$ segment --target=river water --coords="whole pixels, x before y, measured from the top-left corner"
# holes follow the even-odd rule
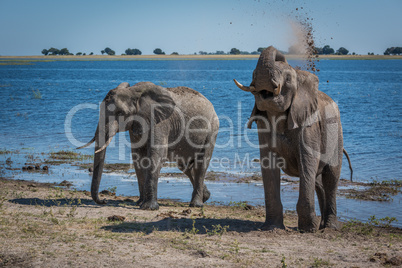
[[[209,171],[243,174],[258,174],[260,167],[253,159],[259,158],[258,141],[255,124],[252,130],[247,130],[245,126],[254,104],[253,95],[238,89],[233,82],[233,77],[247,86],[250,82],[257,60],[163,60],[77,61],[37,61],[30,65],[0,65],[0,104],[2,108],[0,116],[0,149],[38,154],[72,149],[92,139],[96,127],[100,103],[108,91],[122,82],[127,82],[131,85],[141,81],[149,81],[165,87],[188,86],[200,92],[212,102],[220,119],[220,130]],[[320,82],[319,89],[334,99],[340,108],[345,147],[350,155],[354,170],[354,180],[367,182],[373,180],[402,179],[402,60],[321,60],[317,65]],[[402,223],[401,195],[397,195],[392,203],[383,203],[351,200],[341,197],[338,202],[340,217],[366,219],[372,215],[397,217]],[[211,201],[227,203],[231,201],[247,201],[252,204],[262,205],[264,200],[261,183],[242,184],[226,182],[207,182],[212,194]],[[71,166],[61,166],[50,171],[50,175],[14,172],[15,179],[32,179],[40,181],[52,181],[71,180],[78,189],[89,189],[90,177],[87,172]],[[158,197],[163,198],[172,198],[189,201],[192,189],[188,180],[178,178],[160,179]],[[117,186],[117,194],[138,195],[135,174],[106,174],[100,187]],[[108,148],[107,163],[130,163],[130,152],[124,142],[128,135],[118,134]],[[281,195],[285,208],[294,210],[298,193],[285,185]],[[341,178],[349,178],[349,169],[345,158]],[[93,147],[79,151],[85,154],[93,154]],[[289,61],[292,66],[303,65],[303,62]],[[6,154],[0,157],[3,162],[10,156]],[[172,168],[161,171],[177,172]],[[24,162],[13,154],[17,162]]]

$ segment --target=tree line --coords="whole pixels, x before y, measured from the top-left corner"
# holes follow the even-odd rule
[[[246,51],[242,51],[236,48],[232,48],[229,52],[220,51],[212,52],[199,51],[198,55],[257,55],[261,53],[266,47],[259,47],[256,51],[250,52]],[[313,53],[320,55],[349,55],[349,50],[343,47],[341,47],[336,51],[328,45],[323,46],[325,47],[315,47]],[[43,49],[41,53],[46,56],[47,55],[73,55],[75,54],[68,52],[70,51],[66,48],[59,49],[52,47],[49,49]],[[385,50],[384,55],[400,55],[402,52],[402,47],[390,47]],[[288,51],[281,51],[282,53],[287,54],[303,54],[303,52],[298,46],[294,45],[289,47]],[[128,48],[123,55],[142,55],[141,49],[133,48]],[[100,51],[103,56],[105,54],[110,55],[114,55],[117,53],[112,49],[108,47]],[[156,55],[167,55],[161,48],[157,48],[152,51]],[[78,52],[75,55],[86,55],[86,53]],[[170,54],[173,55],[179,55],[178,51]],[[374,52],[368,52],[368,55],[374,55]],[[92,51],[89,55],[95,55]],[[351,55],[357,55],[354,51]],[[197,56],[197,51],[193,54]]]

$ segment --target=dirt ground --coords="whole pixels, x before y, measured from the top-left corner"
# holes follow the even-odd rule
[[[159,200],[160,211],[142,211],[134,204],[138,197],[117,197],[109,194],[103,197],[109,200],[106,206],[95,205],[88,192],[79,192],[50,184],[0,179],[0,267],[154,267],[353,267],[381,267],[402,266],[402,229],[376,226],[359,222],[347,222],[339,231],[325,230],[314,233],[300,233],[297,229],[297,215],[288,211],[285,216],[286,230],[263,231],[259,229],[265,218],[264,207],[255,207],[241,203],[228,206],[205,205],[204,208],[189,208],[188,203],[176,202],[172,200]]]

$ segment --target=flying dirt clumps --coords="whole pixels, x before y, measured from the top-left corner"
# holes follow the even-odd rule
[[[290,54],[300,54],[305,56],[306,60],[306,64],[305,69],[309,70],[313,72],[319,72],[319,69],[316,68],[316,62],[318,62],[318,52],[315,46],[314,37],[314,32],[312,24],[313,18],[310,18],[307,13],[303,11],[303,7],[295,8],[295,12],[292,12],[289,19],[293,34],[296,40],[289,50]]]

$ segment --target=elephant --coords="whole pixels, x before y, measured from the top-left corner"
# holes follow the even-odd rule
[[[347,156],[350,168],[353,173],[349,157],[343,146],[343,136],[339,109],[336,103],[326,94],[318,90],[319,81],[317,75],[290,66],[284,55],[272,46],[262,51],[253,74],[250,86],[245,86],[234,79],[235,84],[241,89],[254,95],[255,99],[254,107],[247,125],[250,129],[253,122],[257,123],[261,169],[265,197],[266,219],[262,227],[263,230],[284,229],[283,216],[283,208],[280,197],[280,170],[289,175],[300,178],[299,195],[296,207],[298,218],[298,229],[303,232],[313,232],[320,228],[339,228],[339,223],[337,219],[336,194],[341,170],[343,152]],[[321,215],[321,223],[316,220],[314,196],[314,189],[317,194]]]
[[[106,200],[100,200],[98,193],[105,159],[106,149],[115,134],[119,132],[129,131],[132,159],[138,182],[140,197],[137,203],[141,209],[156,210],[160,208],[157,202],[157,187],[159,174],[164,161],[175,161],[179,169],[188,176],[193,186],[193,191],[190,206],[195,207],[200,207],[210,198],[210,193],[204,183],[204,179],[214,148],[219,127],[219,121],[213,106],[210,101],[200,93],[188,87],[163,88],[150,82],[141,82],[131,86],[127,83],[122,83],[116,88],[109,91],[101,104],[99,120],[95,134],[92,140],[78,149],[86,147],[95,142],[95,147],[92,182],[91,187],[91,195],[94,201],[99,204],[105,204]]]

